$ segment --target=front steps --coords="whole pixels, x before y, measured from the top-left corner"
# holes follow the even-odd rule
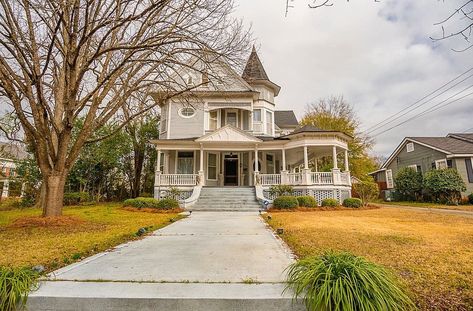
[[[87,282],[73,281],[47,281],[41,283],[40,289],[31,293],[27,303],[27,310],[38,311],[94,311],[98,310],[105,311],[151,310],[198,311],[285,311],[301,311],[305,310],[301,302],[293,303],[290,293],[282,294],[285,285],[280,283],[262,284],[208,283],[155,283],[91,281]]]
[[[190,209],[194,211],[257,211],[262,208],[256,197],[255,187],[202,187],[198,201]]]

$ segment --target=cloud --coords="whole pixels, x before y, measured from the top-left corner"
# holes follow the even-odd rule
[[[344,95],[345,99],[353,104],[365,129],[406,107],[467,69],[471,64],[472,52],[460,53],[452,52],[451,47],[459,43],[454,41],[433,42],[428,37],[439,35],[440,28],[433,25],[448,14],[455,4],[429,0],[395,0],[378,2],[364,1],[337,1],[333,7],[309,9],[305,0],[294,1],[295,8],[289,10],[288,18],[284,17],[286,0],[238,0],[235,14],[251,24],[259,49],[259,53],[270,79],[282,86],[281,94],[276,99],[278,109],[294,109],[300,118],[307,104],[332,95]],[[458,132],[473,127],[470,116],[473,112],[473,99],[459,102],[388,132],[376,138],[377,144],[372,152],[382,155],[388,155],[405,136],[445,135],[449,132]]]

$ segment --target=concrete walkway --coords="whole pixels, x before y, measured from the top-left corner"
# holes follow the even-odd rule
[[[135,310],[302,310],[302,306],[292,304],[289,294],[283,294],[285,276],[284,269],[293,262],[293,257],[285,245],[269,230],[256,212],[194,212],[191,216],[168,226],[140,240],[124,244],[108,252],[101,253],[75,264],[63,268],[52,273],[49,281],[43,282],[39,290],[31,294],[28,302],[29,310],[99,310],[132,310],[126,307],[130,302]]]

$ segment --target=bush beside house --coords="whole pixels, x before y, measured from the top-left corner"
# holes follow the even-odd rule
[[[338,200],[334,199],[326,199],[322,200],[322,204],[321,202],[322,207],[338,207],[340,205]]]
[[[317,201],[314,197],[310,196],[299,196],[297,197],[298,205],[301,207],[307,207],[309,208],[316,207],[318,206]]]
[[[371,178],[364,180],[357,183],[353,184],[353,189],[354,191],[358,196],[361,200],[364,206],[368,205],[369,202],[374,200],[378,198],[379,194],[379,188],[377,183]]]
[[[456,170],[452,169],[442,169],[440,170],[435,170],[429,171],[425,174],[424,181],[424,189],[431,197],[433,201],[443,203],[458,203],[461,199],[461,192],[466,190],[466,186],[461,176]]]
[[[405,167],[400,169],[396,175],[394,179],[396,185],[396,189],[400,196],[401,200],[418,200],[422,196],[423,184],[423,177],[421,173],[409,167]]]
[[[288,209],[297,208],[299,205],[297,198],[293,196],[279,196],[273,201],[273,205],[275,208],[284,209]]]
[[[344,207],[355,208],[360,208],[363,204],[361,199],[357,198],[348,198],[343,201],[343,205]]]

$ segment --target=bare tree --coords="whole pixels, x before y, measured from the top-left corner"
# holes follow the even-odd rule
[[[43,178],[43,187],[40,203],[45,217],[61,215],[66,176],[85,143],[92,143],[91,134],[108,122],[114,121],[118,130],[141,114],[150,110],[161,102],[190,90],[179,74],[184,67],[201,71],[206,69],[192,67],[187,61],[191,58],[201,59],[200,64],[210,64],[216,57],[232,64],[239,62],[249,47],[249,35],[242,27],[241,22],[230,17],[234,2],[228,0],[0,0],[0,97],[11,106],[22,126],[26,142],[32,146]],[[133,95],[150,88],[161,91],[156,101],[143,103],[140,107],[130,107],[131,114],[125,115],[122,108],[136,103],[129,100]],[[75,119],[84,117],[84,124],[77,135],[72,135]]]
[[[452,12],[451,12],[442,20],[434,25],[441,27],[441,35],[436,37],[430,37],[434,41],[447,40],[459,38],[463,40],[467,44],[463,47],[458,49],[454,48],[453,50],[458,52],[462,52],[473,48],[473,44],[471,40],[473,33],[473,0],[464,0],[461,5]]]

